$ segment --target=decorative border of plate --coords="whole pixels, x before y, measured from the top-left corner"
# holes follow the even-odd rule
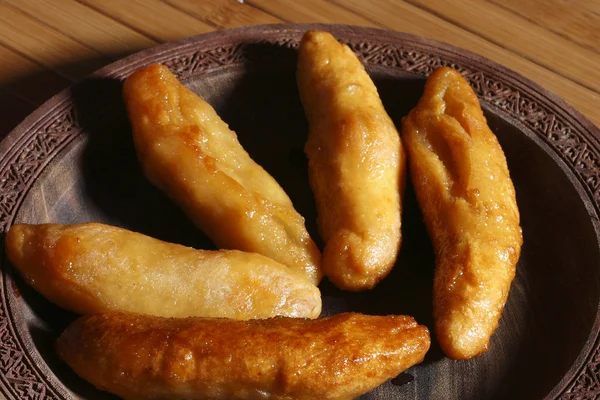
[[[215,70],[268,60],[274,48],[297,48],[302,33],[308,29],[330,30],[343,42],[347,43],[367,65],[394,68],[426,77],[436,67],[449,66],[459,70],[469,81],[483,102],[501,112],[524,128],[533,132],[549,146],[580,182],[588,197],[586,201],[597,229],[600,215],[600,130],[582,115],[556,96],[533,82],[498,64],[457,47],[409,34],[342,25],[300,24],[284,24],[246,27],[201,35],[161,45],[135,54],[101,69],[82,82],[56,95],[23,121],[0,145],[0,234],[6,232],[11,225],[23,199],[45,166],[88,126],[104,116],[110,116],[113,107],[100,91],[94,94],[91,106],[95,111],[93,117],[75,106],[72,97],[78,91],[85,90],[88,79],[99,78],[123,79],[142,66],[156,62],[164,63],[182,80]],[[6,263],[2,263],[2,281],[0,287],[0,392],[7,398],[30,399],[66,399],[70,397],[56,378],[38,366],[42,359],[17,336],[16,329],[17,322],[11,312],[10,304],[15,302],[11,276],[6,273]],[[595,399],[600,395],[600,313],[597,313],[591,335],[571,370],[547,397],[554,399],[576,400]],[[1,242],[0,256],[3,261],[4,246]],[[229,45],[220,44],[225,37]],[[255,44],[266,44],[257,49]]]

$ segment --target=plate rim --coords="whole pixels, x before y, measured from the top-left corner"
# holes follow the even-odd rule
[[[574,107],[558,95],[529,78],[497,62],[471,51],[449,43],[405,32],[389,30],[380,28],[364,27],[346,24],[308,23],[283,23],[279,24],[263,24],[239,27],[204,33],[166,42],[131,54],[104,66],[80,80],[75,82],[51,97],[39,106],[14,128],[9,133],[0,143],[0,154],[4,154],[9,150],[2,145],[20,135],[31,122],[36,120],[52,109],[51,105],[60,100],[67,101],[73,89],[87,79],[97,77],[112,77],[119,68],[128,67],[134,59],[139,65],[154,55],[192,46],[200,40],[207,41],[217,41],[222,38],[231,36],[235,34],[242,36],[246,34],[259,34],[314,29],[318,29],[330,31],[334,30],[352,34],[358,31],[368,34],[390,36],[403,40],[407,40],[430,46],[435,49],[446,49],[488,66],[512,78],[524,86],[535,90],[544,97],[556,104],[560,108],[575,116],[574,120],[580,124],[595,137],[600,141],[600,128]],[[0,167],[2,166],[3,156],[0,160]]]

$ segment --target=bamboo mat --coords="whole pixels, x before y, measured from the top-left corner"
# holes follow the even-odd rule
[[[584,114],[596,124],[600,124],[600,0],[463,0],[457,1],[393,0],[29,0],[0,0],[0,139],[33,110],[57,92],[101,67],[128,54],[167,41],[211,31],[247,25],[287,22],[315,22],[352,24],[407,32],[447,42],[475,52],[522,74],[557,94]]]

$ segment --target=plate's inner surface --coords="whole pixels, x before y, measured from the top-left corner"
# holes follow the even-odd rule
[[[578,355],[590,331],[598,302],[596,279],[599,258],[595,233],[584,204],[566,174],[535,140],[491,111],[486,110],[490,124],[503,146],[517,191],[525,243],[507,306],[489,352],[471,361],[451,361],[443,357],[435,341],[425,361],[365,396],[370,399],[517,399],[542,398],[558,384]],[[165,240],[205,249],[214,248],[208,239],[189,222],[182,212],[144,178],[138,165],[127,120],[122,107],[113,115],[93,125],[54,159],[28,194],[18,214],[17,222],[38,223],[48,222],[71,223],[98,221],[121,226]],[[306,220],[306,224],[314,239],[320,243],[316,228],[314,203],[307,179],[307,163],[303,151],[307,127],[296,89],[293,65],[282,68],[264,68],[259,71],[231,68],[188,80],[187,84],[211,103],[236,132],[249,154],[278,180]],[[434,260],[430,243],[409,184],[404,202],[402,251],[393,273],[373,291],[356,294],[340,292],[326,282],[321,285],[325,313],[355,311],[373,314],[408,314],[432,328],[431,301]],[[80,379],[56,358],[52,346],[53,340],[75,316],[52,305],[15,277],[20,296],[14,304],[16,314],[23,312],[26,322],[21,324],[23,341],[31,339],[41,358],[68,390],[85,399],[112,398]],[[420,96],[424,81],[414,76],[399,76],[398,71],[380,69],[371,71],[387,110],[397,126]],[[121,102],[118,82],[98,82],[114,86],[114,102]]]

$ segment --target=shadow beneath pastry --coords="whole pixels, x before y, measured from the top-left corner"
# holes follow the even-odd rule
[[[401,80],[397,77],[391,78],[388,71],[380,67],[367,68],[377,88],[378,92],[386,111],[394,123],[398,131],[401,132],[401,124],[402,120],[412,109],[417,103],[423,93],[425,82],[425,78],[417,75],[404,73]]]
[[[54,343],[66,328],[70,324],[80,316],[65,310],[48,301],[30,286],[26,284],[14,268],[9,267],[5,269],[6,277],[11,280],[14,296],[21,299],[24,305],[17,309],[21,318],[27,326],[27,332],[35,349],[46,365],[40,365],[39,367],[51,372],[79,398],[105,400],[117,398],[107,393],[100,392],[92,385],[82,379],[65,363],[61,360],[54,348]],[[6,266],[11,265],[5,259]]]
[[[9,296],[18,301],[17,307],[13,308],[24,320],[28,327],[43,327],[56,333],[56,337],[63,331],[65,327],[76,319],[77,315],[61,308],[52,303],[26,283],[19,272],[12,264],[9,260],[5,249],[0,250],[2,255],[1,264],[3,268],[4,277],[7,284],[6,288],[9,292]],[[4,247],[4,240],[6,235],[2,233],[1,237],[0,246]],[[40,343],[42,347],[46,348],[49,346]],[[40,351],[43,356],[44,351]],[[39,343],[34,340],[36,345]]]
[[[86,128],[85,148],[81,156],[81,168],[84,179],[84,195],[87,201],[95,206],[103,222],[122,227],[166,241],[202,249],[214,249],[213,245],[203,233],[193,225],[184,213],[164,194],[150,183],[144,175],[137,158],[131,130],[122,98],[122,83],[117,79],[97,78],[84,81],[74,92],[74,98],[81,115],[82,123]],[[110,105],[98,104],[96,100],[112,102]],[[106,116],[97,110],[105,110]]]
[[[105,400],[118,399],[118,397],[106,392],[101,391],[96,388],[90,383],[80,377],[59,357],[54,348],[54,344],[60,333],[37,326],[32,326],[29,330],[33,342],[40,353],[43,353],[44,360],[52,372],[77,398],[93,400]]]
[[[13,288],[16,296],[21,298],[28,307],[29,311],[35,318],[35,322],[36,326],[42,326],[46,329],[50,329],[56,333],[56,337],[72,322],[78,317],[78,315],[59,307],[49,301],[25,282],[14,268],[10,268],[10,274],[13,284]]]

